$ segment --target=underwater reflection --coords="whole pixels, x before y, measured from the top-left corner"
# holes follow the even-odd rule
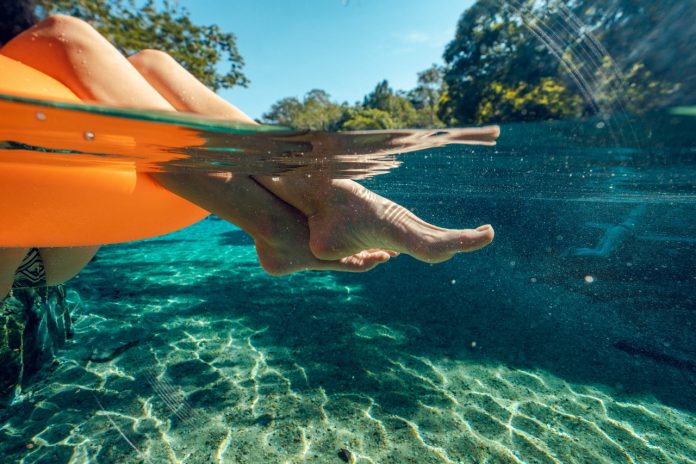
[[[313,131],[297,131],[275,126],[248,125],[192,115],[44,101],[12,96],[0,96],[0,163],[26,163],[56,166],[84,165],[134,164],[139,172],[212,171],[264,176],[289,174],[308,175],[319,173],[335,178],[366,178],[387,172],[400,164],[395,155],[453,144],[494,146],[499,130],[494,126],[473,128],[365,131],[336,133]]]

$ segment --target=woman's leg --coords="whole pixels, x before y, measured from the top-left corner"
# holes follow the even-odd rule
[[[44,268],[46,285],[51,286],[63,283],[75,276],[92,258],[99,248],[97,245],[90,247],[48,248],[39,248],[39,254]],[[7,296],[13,285],[18,268],[28,253],[29,248],[0,248],[0,301]]]
[[[151,88],[143,78],[109,42],[85,22],[68,16],[54,15],[25,31],[6,44],[0,52],[4,55],[24,63],[60,81],[84,101],[127,107],[166,110],[174,110],[165,99]]]
[[[183,196],[207,210],[239,226],[250,234],[254,239],[258,257],[263,268],[271,275],[283,275],[302,270],[331,270],[353,272],[363,272],[371,269],[395,255],[384,251],[371,249],[333,260],[321,260],[313,256],[309,248],[309,230],[306,218],[294,208],[280,200],[248,177],[234,180],[234,175],[229,173],[217,175],[187,173],[162,175],[157,178],[166,188],[176,192],[183,192]]]
[[[222,118],[241,123],[257,124],[254,120],[237,108],[213,92],[187,71],[167,53],[156,50],[143,50],[129,57],[128,60],[147,81],[154,88],[178,111],[188,112]]]
[[[51,286],[63,283],[75,276],[92,258],[99,248],[98,246],[90,247],[48,248],[38,249],[44,270],[46,285]],[[7,296],[14,282],[18,267],[27,255],[29,248],[0,248],[0,300]]]
[[[48,248],[41,248],[39,252],[43,261],[46,275],[46,283],[50,286],[57,285],[65,282],[77,275],[90,261],[94,257],[100,246],[86,246],[84,247],[70,247]]]
[[[489,244],[493,238],[492,226],[482,226],[477,229],[457,230],[445,229],[430,225],[399,205],[368,190],[353,181],[324,179],[320,175],[312,178],[287,176],[277,180],[258,178],[258,182],[271,192],[301,211],[309,218],[310,246],[314,255],[323,259],[337,259],[372,247],[394,250],[407,253],[425,262],[440,262],[450,258],[457,253],[477,250]],[[253,123],[253,120],[200,83],[170,56],[162,52],[147,49],[131,57],[130,61],[148,81],[161,94],[178,110],[227,117],[237,121]],[[483,143],[493,143],[500,133],[496,126],[471,130],[471,142],[479,140]],[[224,210],[225,205],[221,204],[219,209]],[[178,186],[170,185],[177,191]]]
[[[29,249],[27,248],[0,248],[0,302],[10,293],[17,269],[26,255]]]
[[[332,260],[319,260],[312,255],[309,249],[309,231],[306,217],[288,204],[281,201],[248,176],[240,176],[229,173],[216,175],[201,173],[158,173],[154,175],[162,185],[188,199],[207,210],[241,227],[254,237],[260,262],[266,271],[274,275],[283,274],[305,269],[323,269],[351,271],[366,271],[396,254],[369,249]],[[240,122],[256,124],[251,118],[209,90],[168,55],[160,51],[144,50],[127,59],[176,110],[223,118]]]
[[[20,61],[62,82],[84,100],[112,105],[174,111],[174,107],[157,91],[151,87],[138,71],[113,46],[88,24],[75,18],[58,15],[49,18],[21,34],[3,47],[0,53]],[[231,195],[225,198],[231,205],[224,211],[213,211],[241,227],[255,239],[264,258],[261,262],[273,273],[286,273],[307,269],[331,269],[351,271],[368,270],[389,258],[389,254],[379,251],[368,251],[349,258],[324,261],[315,258],[308,249],[306,217],[269,193],[250,178],[232,178],[223,183],[219,178],[211,178],[211,189],[199,188],[201,177],[192,177],[191,184],[171,179],[169,184],[179,187],[174,191],[204,206],[215,207],[215,198],[200,198],[202,191],[215,196],[217,187]],[[277,232],[257,224],[275,222],[288,225],[284,229],[283,244],[292,243],[296,247],[291,261],[285,261],[282,254],[273,250],[279,238],[268,234]],[[54,252],[49,253],[51,260],[56,257],[56,264],[68,262],[69,252]],[[232,206],[240,201],[234,195],[244,193],[244,205]],[[260,210],[267,215],[266,220],[259,215]],[[224,113],[229,117],[235,117],[235,113]],[[76,255],[74,262],[81,260]]]

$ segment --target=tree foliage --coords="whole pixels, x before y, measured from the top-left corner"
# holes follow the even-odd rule
[[[447,46],[444,56],[447,65],[444,77],[447,94],[439,109],[439,116],[449,124],[496,121],[558,118],[596,113],[611,113],[623,110],[646,111],[663,104],[678,87],[655,77],[645,64],[636,60],[631,47],[637,34],[647,34],[655,28],[661,8],[677,5],[675,1],[655,2],[648,0],[552,0],[541,2],[534,0],[478,0],[460,19],[454,40]]]
[[[129,55],[146,48],[158,49],[167,52],[207,86],[215,90],[237,86],[246,86],[249,82],[242,71],[244,62],[237,48],[235,35],[221,30],[217,25],[198,25],[193,23],[187,10],[179,7],[170,1],[158,2],[154,0],[147,0],[143,3],[137,3],[133,0],[37,0],[37,12],[41,18],[53,13],[67,14],[87,21],[101,33],[123,53]],[[217,66],[220,61],[225,61],[230,68],[224,73],[219,72]]]
[[[408,92],[409,100],[413,103],[414,107],[419,113],[419,120],[417,125],[428,127],[438,127],[443,125],[436,114],[444,92],[443,79],[444,68],[434,63],[430,68],[418,73],[418,83],[416,87]]]
[[[582,106],[582,99],[576,94],[569,91],[564,83],[555,79],[547,77],[542,79],[536,86],[530,86],[524,81],[514,86],[509,86],[499,82],[493,82],[488,85],[481,96],[476,112],[476,123],[484,123],[489,121],[512,120],[520,121],[546,119],[558,119],[576,116],[577,109]]]
[[[424,97],[414,96],[414,92],[397,92],[389,86],[388,81],[383,80],[359,103],[352,105],[333,102],[325,91],[316,89],[307,93],[301,101],[294,97],[284,98],[274,103],[268,112],[263,115],[264,122],[282,125],[298,129],[331,130],[359,130],[434,127],[441,127],[441,123],[434,114],[437,103],[438,93],[428,94]]]
[[[294,97],[284,98],[273,104],[270,110],[262,116],[264,121],[299,129],[324,130],[338,130],[341,120],[344,116],[345,106],[332,102],[328,93],[322,90],[314,89],[307,93],[301,101]]]
[[[388,80],[384,80],[377,84],[375,88],[372,92],[365,96],[362,106],[367,109],[372,109],[379,110],[389,115],[394,125],[392,128],[415,127],[417,120],[417,114],[412,102],[407,99],[404,95],[397,94],[389,85]]]
[[[320,107],[327,113],[332,109],[329,126],[316,124],[312,106],[293,99],[285,99],[275,105],[267,120],[295,127],[329,127],[333,130],[382,129],[414,127],[441,127],[445,125],[571,118],[594,114],[605,115],[624,111],[637,114],[668,104],[676,99],[685,85],[691,85],[685,94],[696,96],[695,54],[683,54],[684,46],[670,53],[667,39],[672,24],[678,23],[687,28],[686,35],[696,36],[696,10],[681,0],[524,0],[479,0],[460,17],[455,36],[444,51],[445,66],[434,65],[418,74],[417,87],[405,92],[394,91],[386,80],[379,82],[361,102],[351,106],[325,102]],[[673,71],[681,62],[688,63],[681,74]],[[636,42],[637,34],[650,39]],[[666,63],[661,56],[674,57]]]
[[[341,123],[341,130],[375,130],[392,129],[398,127],[388,112],[374,108],[357,107],[347,109],[347,118]]]

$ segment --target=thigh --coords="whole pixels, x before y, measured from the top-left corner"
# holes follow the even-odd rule
[[[29,249],[21,248],[0,248],[0,300],[2,300],[9,292],[12,286],[17,268],[18,268]]]
[[[40,249],[40,254],[43,260],[46,276],[47,285],[57,285],[65,282],[73,277],[83,269],[94,256],[99,248],[99,246],[88,246],[86,247],[76,247],[44,248]]]
[[[56,79],[65,85],[80,98],[85,101],[127,107],[173,111],[172,106],[155,90],[148,83],[120,52],[86,22],[68,16],[54,15],[25,31],[6,44],[0,51],[3,55],[21,62]]]

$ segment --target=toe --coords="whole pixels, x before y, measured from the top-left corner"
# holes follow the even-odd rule
[[[386,252],[381,250],[365,250],[350,256],[335,261],[331,261],[331,269],[340,271],[355,272],[363,272],[368,271],[390,259],[390,255]]]
[[[475,251],[484,247],[491,243],[494,237],[494,231],[491,225],[483,225],[476,229],[462,230],[459,241],[459,251],[466,252]]]
[[[372,253],[380,252],[385,253],[390,257],[395,257],[400,255],[400,253],[394,250],[386,249],[382,249],[372,248],[365,251]]]
[[[472,252],[482,248],[490,244],[493,239],[494,234],[493,229],[489,224],[476,229],[454,230],[445,230],[430,235],[427,239],[416,242],[416,246],[408,252],[415,258],[428,263],[438,263],[449,260],[456,254],[462,252]]]
[[[500,134],[500,126],[484,126],[484,127],[460,129],[454,136],[455,143],[482,145],[494,145]]]

